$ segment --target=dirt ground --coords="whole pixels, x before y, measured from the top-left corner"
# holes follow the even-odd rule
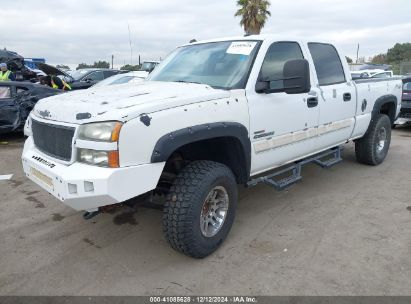
[[[390,152],[385,162],[376,168],[356,163],[352,144],[347,144],[343,153],[344,161],[329,170],[310,165],[303,169],[303,181],[280,193],[264,185],[241,190],[237,217],[228,239],[216,253],[203,260],[191,259],[170,249],[162,235],[161,223],[162,211],[140,207],[135,209],[123,208],[112,214],[102,214],[89,221],[83,220],[82,214],[65,206],[23,176],[20,159],[23,142],[22,135],[0,136],[0,175],[13,174],[11,181],[0,181],[0,295],[268,295],[411,295],[411,126],[394,130]]]

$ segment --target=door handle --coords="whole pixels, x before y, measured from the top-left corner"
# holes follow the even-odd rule
[[[343,100],[346,101],[350,101],[351,99],[351,93],[344,93],[343,96]]]
[[[318,104],[318,98],[316,97],[311,97],[307,99],[307,104],[308,108],[316,107]]]

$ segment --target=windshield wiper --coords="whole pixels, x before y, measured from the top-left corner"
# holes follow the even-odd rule
[[[204,84],[203,83],[191,81],[181,80],[177,80],[173,82],[186,83],[200,84]]]
[[[191,81],[181,80],[177,80],[172,82],[186,83],[190,83],[197,84],[207,85],[213,88],[214,89],[229,90],[229,88],[217,86],[211,85],[204,83],[197,82]]]

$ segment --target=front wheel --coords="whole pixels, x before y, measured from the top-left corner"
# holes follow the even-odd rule
[[[165,237],[171,246],[176,250],[186,255],[197,258],[202,258],[207,256],[214,252],[226,238],[234,221],[236,205],[237,205],[237,187],[235,178],[231,170],[226,166],[222,164],[210,161],[195,161],[184,168],[178,175],[172,186],[164,208],[163,221],[163,229]]]
[[[356,157],[358,162],[370,165],[378,165],[382,163],[387,156],[391,140],[391,122],[388,116],[383,114],[379,114],[376,118],[372,120],[369,129],[364,137],[360,139],[355,141],[355,149]]]

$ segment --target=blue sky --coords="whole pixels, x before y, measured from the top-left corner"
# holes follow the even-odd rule
[[[91,63],[96,60],[111,60],[111,54],[115,55],[115,66],[120,66],[131,61],[128,33],[128,25],[130,25],[134,64],[138,59],[139,53],[143,60],[164,58],[171,50],[193,38],[197,40],[228,36],[243,35],[243,31],[239,24],[239,18],[234,18],[236,7],[236,0],[159,0],[155,1],[135,0],[87,0],[54,1],[46,0],[3,0],[0,22],[0,46],[16,51],[26,57],[45,57],[49,63],[55,64],[64,63],[74,67],[81,62]],[[293,37],[300,36],[305,38],[330,41],[338,44],[348,56],[355,57],[357,43],[360,43],[360,56],[368,57],[380,53],[385,52],[397,42],[411,42],[411,1],[407,0],[354,0],[305,0],[283,1],[273,0],[270,10],[272,14],[262,32]]]

